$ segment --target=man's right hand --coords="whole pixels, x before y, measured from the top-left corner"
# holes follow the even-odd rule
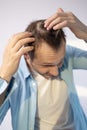
[[[35,48],[32,46],[24,46],[28,43],[30,43],[35,41],[35,39],[36,38],[32,37],[32,34],[28,32],[21,32],[23,33],[19,33],[14,35],[9,39],[9,43],[8,43],[4,52],[2,64],[0,68],[0,77],[4,79],[8,82],[9,82],[13,74],[17,71],[19,64],[21,56],[25,54],[25,53],[33,50]]]

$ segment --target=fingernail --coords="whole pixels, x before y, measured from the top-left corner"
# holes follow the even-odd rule
[[[49,26],[48,28],[47,26],[47,30],[50,30]]]
[[[44,24],[44,27],[46,27],[46,24]]]

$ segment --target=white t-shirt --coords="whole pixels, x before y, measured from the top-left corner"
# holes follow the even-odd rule
[[[38,88],[37,101],[36,117],[35,120],[35,130],[75,130],[74,126],[73,117],[71,115],[72,111],[71,107],[69,103],[68,96],[68,92],[66,83],[64,81],[57,78],[58,79],[47,79],[40,75],[41,74],[36,73],[34,78],[36,79]]]

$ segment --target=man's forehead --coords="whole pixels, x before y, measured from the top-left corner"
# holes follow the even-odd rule
[[[57,58],[50,60],[49,59],[46,61],[47,60],[43,61],[42,59],[42,62],[45,66],[46,64],[49,65],[54,65],[58,64],[64,60],[65,55],[61,56],[63,57],[57,57],[59,58],[55,57]]]
[[[64,58],[65,54],[65,45],[62,45],[60,48],[56,49],[56,50],[45,43],[42,43],[42,45],[40,47],[36,48],[35,53],[35,58],[36,58],[40,60],[40,62],[43,61],[44,63],[44,64],[48,62],[49,62],[50,65],[51,61],[53,62],[54,60],[54,62],[59,59],[60,60],[62,60]]]
[[[60,63],[64,60],[65,54],[64,52],[64,54],[60,56],[61,55],[58,56],[57,54],[53,55],[49,56],[51,55],[44,55],[46,56],[42,55],[44,56],[40,55],[38,58],[38,56],[34,59],[37,64],[44,65],[56,65]]]

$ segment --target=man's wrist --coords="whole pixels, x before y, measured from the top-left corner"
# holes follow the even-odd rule
[[[0,78],[3,80],[5,80],[8,84],[10,82],[11,78],[9,76],[8,78],[3,75],[0,74]]]

